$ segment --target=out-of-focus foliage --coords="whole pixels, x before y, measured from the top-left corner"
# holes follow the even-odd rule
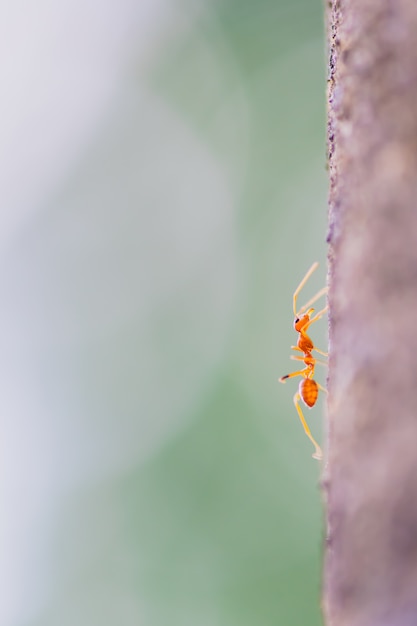
[[[0,45],[3,60],[2,168],[0,354],[2,434],[0,452],[1,625],[8,626],[259,626],[320,625],[319,607],[321,528],[318,463],[311,459],[312,446],[301,430],[292,402],[296,381],[280,386],[276,378],[297,367],[288,359],[294,339],[291,294],[311,262],[325,259],[324,51],[321,4],[304,0],[187,2],[155,0],[109,2],[70,0],[54,4],[42,0],[21,10],[9,4],[6,33]],[[307,414],[313,430],[320,439],[322,403]],[[324,263],[305,291],[306,298],[324,284]],[[311,333],[325,350],[325,324]]]

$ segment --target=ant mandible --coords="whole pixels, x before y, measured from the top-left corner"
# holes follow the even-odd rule
[[[280,378],[279,382],[284,383],[287,379],[302,375],[298,390],[294,396],[294,403],[306,434],[313,444],[316,449],[312,457],[321,460],[323,456],[321,449],[313,437],[304,417],[300,404],[300,398],[309,409],[314,406],[317,400],[319,389],[327,393],[327,390],[314,380],[315,363],[320,363],[326,365],[326,363],[317,359],[312,354],[313,350],[324,356],[328,354],[315,347],[311,338],[306,334],[309,327],[326,313],[328,307],[326,306],[312,317],[314,309],[310,306],[321,297],[327,293],[327,286],[323,288],[301,308],[297,312],[297,299],[300,292],[312,274],[319,267],[316,261],[310,268],[295,291],[293,296],[294,328],[299,334],[296,346],[291,346],[291,348],[304,354],[299,356],[292,355],[291,359],[304,362],[305,368],[301,370],[293,372]]]

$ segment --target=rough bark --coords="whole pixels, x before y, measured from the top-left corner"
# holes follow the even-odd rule
[[[324,612],[327,626],[417,626],[417,336],[415,319],[417,310],[417,2],[413,0],[333,0],[328,7],[330,58],[328,139],[330,180],[329,242],[330,246],[329,285],[330,346],[329,351],[328,452],[323,481],[327,507],[327,529],[324,580]]]

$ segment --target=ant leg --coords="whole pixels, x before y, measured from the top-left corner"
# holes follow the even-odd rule
[[[306,283],[312,274],[317,268],[318,266],[318,262],[315,262],[310,268],[298,286],[293,295],[293,308],[294,314],[297,318],[296,305],[297,298],[299,294],[299,293]]]
[[[288,379],[297,376],[305,376],[307,370],[305,367],[305,369],[298,371],[293,372],[278,379],[280,383],[285,383],[286,379]]]
[[[325,352],[315,347],[311,349],[313,350],[311,351],[315,351],[324,356],[328,357],[328,353]],[[291,346],[291,349],[299,351],[304,353],[304,351],[300,348],[297,346]]]
[[[328,394],[328,390],[318,383],[317,384],[318,388],[325,393]]]
[[[302,331],[305,335],[305,333],[311,324],[319,320],[327,311],[328,309],[328,305],[321,310],[303,326]]]
[[[305,432],[307,436],[311,441],[315,447],[315,451],[312,457],[318,460],[322,460],[323,456],[321,449],[313,437],[304,417],[299,403],[300,399],[300,395],[298,391],[294,396],[294,403]]]
[[[291,355],[290,358],[292,360],[300,361],[304,361],[305,359],[305,357],[293,355]],[[328,363],[319,359],[314,359],[314,363],[316,364],[316,363],[320,364],[324,366],[328,366]]]
[[[320,311],[312,318],[308,321],[302,329],[302,333],[305,334],[305,332],[309,327],[312,324],[320,319],[327,312],[328,308],[327,306]],[[316,347],[313,347],[312,350],[315,351],[323,356],[328,357],[328,353],[321,350]]]
[[[327,287],[324,287],[319,291],[302,307],[300,309],[296,314],[297,317],[300,317],[311,305],[312,304],[318,300],[319,298],[327,293],[328,289]]]

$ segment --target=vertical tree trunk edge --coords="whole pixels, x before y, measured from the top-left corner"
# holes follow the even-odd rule
[[[328,90],[329,226],[329,307],[328,442],[323,474],[323,488],[326,504],[326,532],[323,583],[323,607],[326,626],[417,626],[417,334],[412,323],[417,307],[417,3],[413,0],[332,0],[327,3],[327,22],[329,63]]]

